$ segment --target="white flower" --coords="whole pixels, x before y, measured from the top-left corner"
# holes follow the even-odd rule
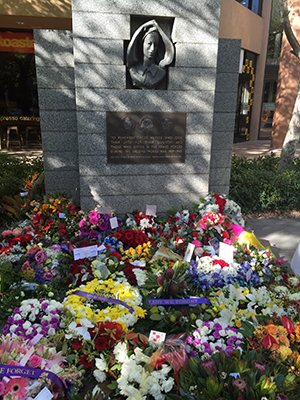
[[[113,352],[116,358],[117,362],[123,363],[128,360],[127,351],[127,347],[125,343],[121,342],[119,342],[115,347]]]
[[[102,371],[101,372],[98,368],[98,370],[94,370],[93,373],[94,376],[97,381],[98,382],[102,383],[103,382],[106,380],[106,373]]]
[[[96,358],[95,361],[96,368],[97,368],[101,371],[105,371],[105,370],[107,366],[107,364],[104,358],[103,353],[102,355],[101,353],[100,358]]]

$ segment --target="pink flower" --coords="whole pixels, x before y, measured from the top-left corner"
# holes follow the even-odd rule
[[[288,397],[286,395],[282,394],[277,394],[276,398],[274,399],[277,400],[288,400]]]
[[[31,255],[37,253],[40,249],[40,247],[36,246],[32,246],[34,247],[31,247],[27,250],[26,255]]]
[[[13,232],[10,230],[6,230],[2,232],[2,236],[4,237],[9,236],[13,236]]]
[[[43,272],[43,277],[45,280],[49,280],[49,281],[53,279],[54,277],[54,275],[52,271],[50,270],[46,271]]]
[[[233,380],[232,384],[234,388],[238,388],[242,394],[246,392],[247,384],[245,380],[241,378],[238,378]]]
[[[2,379],[2,381],[0,381],[0,396],[4,395],[5,387],[5,383]]]
[[[61,248],[61,246],[57,244],[55,244],[50,247],[50,248],[55,251],[59,253],[62,251]]]
[[[97,219],[97,221],[99,220],[100,216],[95,210],[91,210],[93,211],[90,211],[89,215],[88,215],[90,219],[93,218]]]
[[[19,362],[18,362],[14,360],[9,360],[7,364],[10,365],[15,366],[19,366],[20,365]]]
[[[40,345],[38,349],[37,348],[36,352],[38,355],[42,355],[44,351],[44,346],[42,345]]]
[[[224,243],[230,245],[232,245],[232,241],[228,239],[224,239],[223,242]]]
[[[28,362],[29,367],[34,368],[36,368],[40,366],[43,360],[42,358],[36,355],[32,355],[29,360],[29,364]]]
[[[22,270],[23,272],[29,270],[31,270],[31,267],[29,261],[25,261],[22,266]]]
[[[23,230],[18,229],[20,228],[15,228],[12,232],[15,237],[20,235],[22,231]]]
[[[79,227],[81,228],[85,226],[86,225],[86,221],[84,219],[79,222]]]
[[[254,362],[255,368],[256,369],[260,370],[263,375],[266,367],[266,365],[265,364],[259,361],[256,361]]]
[[[0,349],[0,356],[1,358],[4,352],[4,348],[1,344]]]
[[[23,377],[19,378],[14,378],[10,380],[7,384],[5,389],[4,394],[8,394],[9,393],[13,396],[14,396],[19,400],[21,400],[26,394],[27,388],[29,381],[27,378]]]
[[[90,222],[92,225],[96,225],[98,223],[98,219],[94,217],[91,217],[90,220]]]
[[[39,266],[40,265],[41,265],[46,261],[48,257],[46,253],[42,250],[40,250],[36,253],[35,258],[35,259]]]
[[[214,376],[216,373],[216,366],[215,362],[211,359],[207,359],[202,362],[202,366],[204,369],[204,370],[208,369]]]
[[[196,248],[201,247],[202,247],[202,245],[200,241],[195,239],[195,241],[194,239],[191,243],[195,245]]]

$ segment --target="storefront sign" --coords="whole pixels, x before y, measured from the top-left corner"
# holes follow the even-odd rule
[[[6,31],[8,32],[0,32],[0,52],[9,52],[30,53],[34,53],[34,44],[33,33],[25,32],[12,32]]]

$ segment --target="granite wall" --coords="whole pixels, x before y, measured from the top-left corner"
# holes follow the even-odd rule
[[[164,212],[172,206],[189,205],[208,191],[211,144],[218,45],[220,6],[220,0],[184,1],[174,1],[170,2],[130,0],[101,1],[91,0],[73,0],[73,23],[77,118],[81,203],[82,209],[89,209],[98,204],[112,207],[120,213],[135,209],[145,210],[146,204],[156,204],[159,212]],[[116,111],[183,112],[187,114],[186,141],[185,164],[119,165],[107,164],[106,151],[106,111]],[[169,88],[165,91],[126,89],[126,68],[124,62],[124,42],[130,40],[131,15],[146,15],[151,19],[157,16],[174,18],[172,37],[176,51],[175,66],[169,69]]]
[[[229,190],[231,166],[231,161],[233,145],[238,86],[239,68],[239,63],[241,43],[241,39],[219,39],[219,46],[217,66],[217,75],[215,95],[215,100],[213,124],[213,131],[211,153],[209,184],[209,191],[221,194],[228,194]]]
[[[46,189],[49,192],[58,191],[62,193],[65,192],[74,196],[75,200],[80,201],[80,191],[78,157],[78,148],[76,114],[74,71],[73,43],[71,32],[66,31],[44,30],[34,30],[36,70],[37,75],[43,151]]]
[[[146,204],[156,204],[160,213],[164,213],[172,206],[189,206],[210,189],[219,188],[224,192],[228,191],[237,81],[239,53],[232,64],[230,60],[238,52],[239,41],[218,40],[220,9],[220,0],[203,0],[196,2],[192,0],[176,0],[171,2],[132,0],[73,0],[73,32],[35,31],[36,58],[47,191],[66,189],[80,195],[81,209],[88,210],[97,205],[110,206],[120,214],[136,209],[145,210]],[[106,130],[106,111],[125,112],[179,112],[187,114],[185,163],[163,164],[116,165],[107,163]],[[154,18],[170,17],[174,22],[171,37],[175,47],[175,63],[169,70],[168,90],[148,90],[126,89],[125,45],[131,38],[131,20],[138,15]],[[224,64],[223,55],[227,60]]]

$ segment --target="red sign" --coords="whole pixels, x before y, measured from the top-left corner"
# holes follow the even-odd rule
[[[0,52],[11,52],[30,53],[34,53],[34,44],[33,33],[23,32],[16,33],[12,32],[0,32]]]

